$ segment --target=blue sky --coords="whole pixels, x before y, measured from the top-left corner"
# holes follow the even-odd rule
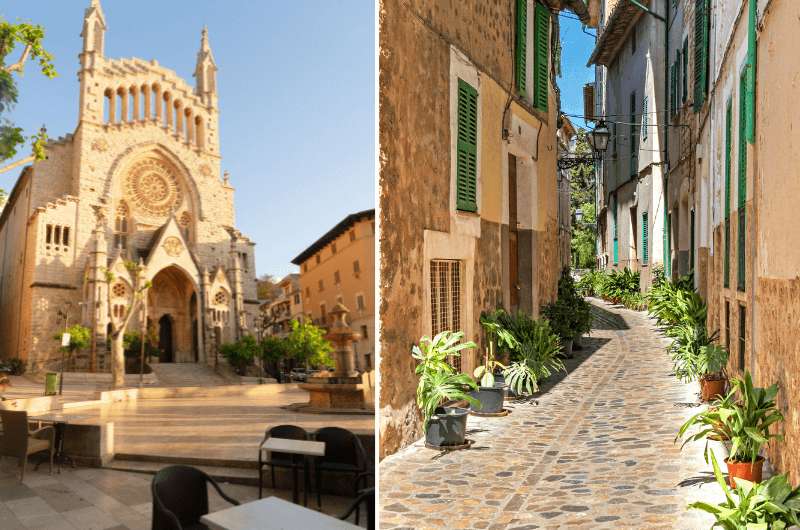
[[[559,19],[562,43],[562,76],[557,80],[561,90],[562,112],[569,114],[583,115],[583,87],[586,83],[594,81],[594,67],[587,69],[586,64],[594,47],[595,41],[594,36],[595,30],[586,27],[586,32],[582,31],[582,26],[572,11],[563,11]],[[578,118],[570,118],[576,126],[585,127],[585,122]]]
[[[222,168],[229,171],[234,185],[238,228],[256,241],[257,272],[282,275],[295,269],[289,261],[349,213],[374,207],[375,67],[374,3],[370,0],[309,0],[286,2],[195,0],[102,0],[107,23],[106,56],[155,59],[194,84],[193,74],[202,26],[207,23],[212,48],[218,67]],[[78,96],[77,70],[83,12],[90,0],[2,0],[0,15],[9,21],[26,20],[46,26],[46,46],[54,55],[59,77],[47,81],[30,62],[20,84],[20,102],[8,116],[30,135],[45,123],[51,138],[72,132],[77,124]],[[0,173],[0,187],[9,192],[19,172]]]

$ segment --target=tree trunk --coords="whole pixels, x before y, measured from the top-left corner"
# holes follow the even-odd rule
[[[116,389],[124,387],[125,381],[125,368],[124,345],[124,333],[119,333],[112,336],[112,377],[113,381],[112,385],[114,389]]]

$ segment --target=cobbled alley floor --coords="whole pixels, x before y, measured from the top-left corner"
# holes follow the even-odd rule
[[[682,449],[673,440],[683,420],[700,410],[697,384],[683,384],[671,375],[671,364],[665,348],[668,343],[645,314],[593,300],[594,328],[575,358],[567,361],[568,373],[542,386],[542,391],[526,402],[506,402],[510,415],[492,418],[469,416],[467,437],[474,442],[470,449],[444,453],[426,449],[420,441],[383,460],[380,470],[381,529],[442,528],[466,529],[609,528],[685,529],[710,528],[713,519],[707,514],[685,508],[688,503],[700,499],[718,503],[723,496],[702,456],[704,443],[689,444]]]

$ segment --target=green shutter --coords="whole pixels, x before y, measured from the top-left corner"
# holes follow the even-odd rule
[[[682,83],[681,102],[684,103],[687,101],[688,93],[688,35],[684,40],[683,44],[682,61]]]
[[[549,79],[549,44],[550,12],[548,8],[537,2],[534,6],[534,92],[533,102],[535,108],[545,111],[548,109]]]
[[[457,210],[477,212],[477,143],[478,121],[478,93],[476,89],[461,79],[458,79],[458,96],[457,111],[458,115],[457,134]]]
[[[694,111],[697,112],[701,109],[707,94],[708,53],[709,43],[709,23],[708,0],[695,0],[694,54]]]
[[[666,243],[665,248],[665,266],[666,276],[671,279],[672,273],[671,244],[671,213],[668,213],[666,219],[665,242]]]
[[[616,265],[618,262],[618,234],[617,219],[618,221],[617,212],[617,202],[616,197],[613,198],[612,217],[612,227],[613,249],[613,263]]]
[[[527,37],[527,0],[517,0],[516,49],[516,74],[518,91],[520,96],[525,97],[526,91],[527,70],[526,67]]]
[[[741,291],[745,291],[745,274],[746,262],[745,258],[746,234],[746,214],[745,210],[746,194],[747,152],[747,135],[746,131],[747,119],[747,82],[748,71],[747,66],[740,75],[739,92],[739,121],[738,162],[738,202],[737,209],[738,227],[737,231],[738,249],[737,253],[738,261],[737,287]]]
[[[757,56],[756,44],[757,20],[757,4],[756,0],[749,0],[748,4],[748,52],[747,59],[748,67],[747,90],[747,141],[752,144],[755,140],[755,79]]]
[[[644,212],[642,215],[642,264],[648,264],[649,260],[649,243],[648,236],[649,232],[648,219],[648,213]]]
[[[678,84],[677,73],[677,66],[674,62],[670,67],[670,96],[669,100],[670,104],[670,116],[677,114],[677,88]]]
[[[724,266],[723,275],[724,287],[729,287],[730,267],[730,206],[731,184],[732,132],[732,102],[729,98],[726,106],[725,139],[725,193],[724,200],[725,230],[724,257],[723,255]]]

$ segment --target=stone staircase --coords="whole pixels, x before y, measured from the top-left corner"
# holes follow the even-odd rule
[[[158,380],[158,386],[163,387],[202,387],[239,384],[239,382],[215,373],[212,368],[202,363],[154,363],[151,366]]]

